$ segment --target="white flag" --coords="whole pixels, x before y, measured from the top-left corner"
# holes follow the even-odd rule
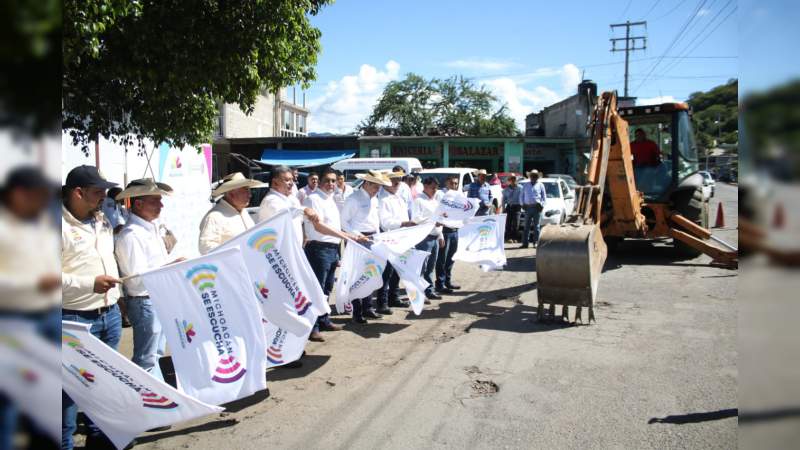
[[[43,431],[55,442],[61,442],[61,417],[52,407],[53,401],[61,395],[61,356],[59,347],[39,336],[30,323],[14,323],[3,319],[0,325],[0,391],[9,399]]]
[[[301,336],[297,336],[265,320],[264,327],[267,343],[266,359],[268,368],[284,365],[297,360],[301,357],[311,332],[311,330]],[[309,314],[313,314],[315,321],[317,316],[313,313]]]
[[[466,221],[464,225],[458,232],[458,249],[452,259],[460,261],[478,263],[485,270],[492,270],[500,268],[506,264],[506,258],[504,248],[504,236],[506,215],[504,214],[475,217]]]
[[[324,294],[296,237],[291,214],[285,212],[259,224],[222,245],[218,249],[225,249],[239,246],[250,276],[253,281],[252,290],[261,307],[264,317],[270,322],[297,336],[304,336],[309,334],[313,326],[316,316],[330,313],[330,307]]]
[[[366,297],[383,285],[382,277],[386,264],[386,260],[376,255],[361,245],[352,241],[348,241],[341,262],[340,271],[335,288],[337,311],[342,312],[352,312],[352,300]]]
[[[179,385],[188,394],[210,404],[221,404],[245,397],[266,388],[265,374],[266,366],[266,343],[259,305],[253,294],[252,283],[238,247],[211,253],[191,260],[157,269],[141,275],[163,327],[171,350]]]
[[[425,296],[425,290],[431,285],[422,278],[421,273],[422,267],[430,253],[411,248],[400,255],[389,253],[384,253],[385,249],[376,244],[371,249],[380,256],[384,256],[398,273],[401,282],[406,292],[413,311],[416,315],[420,314],[424,306]]]
[[[450,228],[460,228],[464,223],[475,215],[480,205],[480,200],[472,198],[467,198],[463,193],[453,190],[448,190],[442,197],[434,214],[435,221],[441,223]]]
[[[193,419],[222,411],[222,408],[207,404],[180,392],[150,374],[100,341],[89,332],[90,325],[64,321],[62,325],[62,340],[61,353],[63,389],[114,444],[118,448],[123,448],[136,436],[150,429]]]
[[[389,251],[397,255],[402,254],[419,243],[424,239],[432,232],[435,225],[434,221],[429,222],[414,226],[400,228],[390,231],[374,234],[371,238],[374,243],[372,249],[377,245],[383,246]]]

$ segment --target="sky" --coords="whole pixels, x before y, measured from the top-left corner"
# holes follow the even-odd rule
[[[316,67],[317,79],[306,92],[306,105],[310,109],[308,128],[310,132],[350,133],[368,115],[388,81],[402,79],[409,71],[431,79],[462,75],[488,88],[498,99],[497,108],[505,104],[520,128],[524,130],[524,117],[575,93],[582,77],[596,81],[600,91],[616,89],[622,96],[624,73],[624,52],[611,52],[611,37],[624,37],[624,28],[610,29],[610,24],[647,20],[647,27],[631,27],[631,36],[647,36],[646,48],[630,54],[630,95],[638,97],[640,104],[687,99],[691,93],[709,89],[739,75],[739,12],[736,0],[612,0],[593,2],[573,0],[555,1],[527,0],[462,1],[446,0],[338,0],[310,20],[320,30],[322,50]]]

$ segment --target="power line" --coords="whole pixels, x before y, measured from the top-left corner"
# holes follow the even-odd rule
[[[652,20],[653,21],[657,21],[662,19],[670,15],[686,2],[686,0],[682,0],[666,13]]]
[[[643,19],[646,19],[649,15],[657,6],[660,2],[662,0],[655,0],[654,4],[651,7],[643,16]]]
[[[629,0],[621,15],[620,16],[619,15],[620,19],[624,18],[631,5],[633,1],[634,0]]]
[[[642,26],[646,29],[647,24],[645,21],[635,22],[626,21],[624,24],[614,24],[610,25],[611,29],[625,27],[625,38],[611,38],[612,47],[611,52],[625,51],[625,74],[624,97],[628,97],[628,85],[629,63],[629,58],[630,52],[638,50],[646,50],[646,36],[630,36],[631,27]],[[624,39],[625,45],[624,49],[616,49],[616,43]],[[641,42],[641,46],[637,47],[637,41]]]

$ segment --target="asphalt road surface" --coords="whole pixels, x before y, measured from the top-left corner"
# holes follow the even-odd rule
[[[659,242],[627,241],[609,258],[600,282],[597,322],[585,327],[537,323],[535,249],[517,249],[518,245],[507,245],[508,266],[504,271],[484,274],[475,266],[457,262],[454,279],[463,289],[428,307],[419,317],[400,309],[387,318],[326,335],[326,343],[310,343],[301,369],[274,368],[267,373],[269,395],[258,395],[229,406],[229,412],[140,437],[138,448],[282,448],[305,449],[511,448],[733,448],[737,446],[737,393],[736,300],[738,271],[708,266],[709,258],[682,259],[675,255],[668,240]],[[723,201],[726,228],[714,233],[736,244],[737,187],[719,183],[711,205],[711,222],[716,218],[717,202]],[[130,329],[126,330],[124,351],[129,352]],[[334,322],[348,323],[345,316],[334,316]]]

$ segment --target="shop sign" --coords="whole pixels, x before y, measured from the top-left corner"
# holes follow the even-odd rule
[[[486,144],[466,145],[452,144],[449,148],[449,152],[451,157],[467,156],[472,157],[482,157],[480,156],[494,157],[503,156],[504,147],[502,143],[495,143],[493,144]]]

